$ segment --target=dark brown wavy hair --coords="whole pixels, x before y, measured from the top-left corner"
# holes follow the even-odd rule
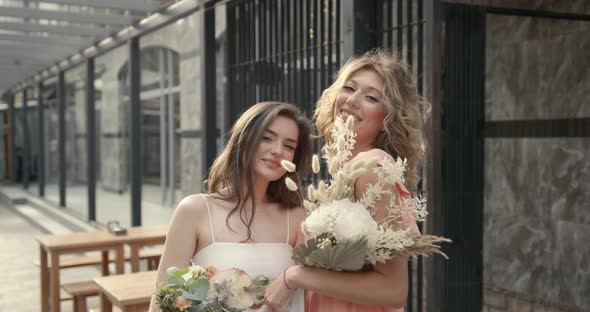
[[[226,223],[229,228],[229,218],[235,213],[239,213],[240,219],[247,229],[247,237],[245,241],[251,239],[251,226],[255,215],[254,180],[253,159],[261,142],[264,132],[275,117],[280,116],[287,117],[295,122],[299,130],[298,139],[293,161],[296,166],[296,172],[292,173],[287,172],[284,176],[275,181],[271,181],[267,190],[267,194],[270,201],[278,203],[285,207],[290,208],[302,205],[301,199],[303,198],[300,178],[306,177],[310,171],[312,151],[311,134],[311,123],[294,104],[280,102],[263,102],[254,105],[244,112],[238,119],[230,131],[230,137],[225,147],[215,160],[211,168],[207,183],[208,193],[215,198],[235,200],[237,202],[235,206],[226,217]],[[300,186],[296,192],[288,190],[283,179],[288,176]],[[248,215],[244,205],[249,201],[252,203],[252,212]]]

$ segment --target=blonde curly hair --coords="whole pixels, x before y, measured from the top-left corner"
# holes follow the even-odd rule
[[[425,150],[425,140],[423,128],[425,120],[430,116],[430,104],[418,95],[416,81],[412,72],[406,62],[401,59],[399,55],[379,49],[375,49],[350,59],[341,67],[336,75],[334,83],[323,92],[317,103],[314,115],[315,123],[320,135],[330,143],[331,137],[330,131],[334,123],[335,100],[342,88],[354,73],[362,69],[369,69],[375,71],[384,79],[383,101],[387,114],[384,120],[384,131],[379,134],[377,138],[376,148],[380,148],[395,157],[401,157],[407,159],[406,186],[410,191],[415,190],[420,179],[419,169]]]

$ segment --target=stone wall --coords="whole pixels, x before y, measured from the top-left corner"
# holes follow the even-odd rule
[[[122,97],[124,93],[123,87],[119,81],[119,72],[128,61],[128,46],[123,46],[97,58],[97,69],[100,65],[106,71],[102,74],[101,129],[102,133],[107,135],[102,138],[102,163],[101,168],[102,185],[104,189],[121,192],[127,189],[129,169],[128,162],[128,119],[129,107],[123,104]],[[179,54],[180,102],[180,132],[199,133],[201,126],[200,113],[201,109],[200,88],[200,17],[198,12],[140,38],[140,48],[161,47],[173,50]],[[200,190],[201,179],[200,151],[201,137],[183,137],[180,141],[180,150],[179,173],[181,177],[181,187],[183,195],[192,194]]]
[[[200,44],[201,36],[201,12],[191,15],[141,38],[140,45],[142,49],[152,46],[158,46],[167,48],[179,53],[180,103],[180,133],[198,133],[201,128],[201,94],[200,90],[201,84]],[[182,195],[188,195],[198,192],[202,180],[200,148],[202,137],[181,136],[180,145],[180,170]]]
[[[85,63],[71,70],[66,72],[66,83],[68,91],[67,105],[65,113],[66,121],[66,154],[67,172],[66,176],[69,185],[82,184],[87,184],[87,140],[85,84],[85,74],[86,76]]]
[[[485,145],[484,248],[484,284],[486,288],[497,288],[505,290],[513,296],[524,296],[553,304],[577,307],[585,311],[590,310],[590,301],[587,295],[590,291],[590,248],[586,241],[590,238],[590,213],[585,209],[590,198],[590,163],[586,155],[590,155],[590,140],[586,138],[552,139],[486,139]]]
[[[484,306],[481,312],[503,312],[507,311],[512,312],[551,312],[572,311],[576,311],[577,309],[565,305],[555,304],[536,298],[527,296],[503,289],[491,289],[489,288],[484,290],[483,300]]]
[[[590,246],[587,242],[590,238],[590,211],[587,204],[590,200],[590,138],[487,138],[485,143],[484,254],[484,311],[590,311]],[[486,41],[486,78],[485,117],[487,121],[556,119],[590,117],[590,73],[590,22],[584,22],[499,15],[488,15]],[[590,14],[590,1],[495,1],[473,0],[452,2]]]

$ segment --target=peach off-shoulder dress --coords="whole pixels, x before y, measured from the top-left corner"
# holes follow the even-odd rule
[[[305,311],[308,312],[382,312],[403,312],[404,308],[398,309],[388,306],[359,304],[316,293],[311,291],[307,291],[305,297]],[[404,228],[410,228],[412,233],[419,233],[418,227],[412,218],[403,218],[403,224]],[[406,197],[411,195],[404,188],[397,184],[397,189],[401,197]]]

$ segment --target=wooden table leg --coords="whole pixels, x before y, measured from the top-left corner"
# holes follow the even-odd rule
[[[112,312],[112,304],[108,299],[106,295],[101,291],[100,295],[101,307],[101,312]]]
[[[51,312],[60,312],[61,307],[60,298],[60,279],[59,272],[60,268],[59,259],[59,253],[55,252],[51,252],[51,257],[50,280],[50,285],[51,307]]]
[[[41,299],[40,304],[41,302],[41,312],[49,312],[49,270],[47,258],[47,253],[44,248],[40,245],[40,275]]]
[[[125,258],[124,251],[124,247],[121,243],[121,245],[117,246],[115,250],[116,252],[115,263],[116,269],[116,273],[119,274],[124,274],[124,264]]]
[[[108,276],[109,274],[109,250],[102,250],[101,252],[102,258],[101,267],[103,276]]]
[[[144,303],[140,303],[142,304],[138,304],[127,306],[125,307],[123,311],[128,312],[144,312],[148,310],[149,308],[149,302],[148,304]]]
[[[140,245],[136,243],[132,243],[134,244],[130,244],[130,249],[131,257],[130,262],[131,260],[131,272],[139,272],[139,251]]]

